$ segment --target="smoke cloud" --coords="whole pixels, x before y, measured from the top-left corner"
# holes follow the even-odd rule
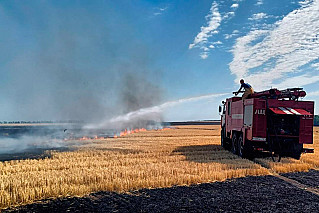
[[[67,144],[61,140],[57,140],[50,139],[46,137],[34,136],[24,136],[20,138],[4,138],[0,139],[0,154],[17,153],[18,153],[35,150],[36,149],[46,149],[67,147]]]
[[[127,113],[133,111],[143,108],[153,106],[159,104],[161,101],[161,96],[162,92],[159,87],[152,84],[146,80],[144,76],[139,74],[127,73],[123,77],[123,85],[120,91],[120,103],[123,107],[123,113]]]
[[[96,9],[87,10],[77,5],[70,7],[59,7],[58,3],[42,1],[37,3],[33,2],[14,4],[12,9],[7,9],[0,5],[0,26],[10,26],[10,30],[0,32],[0,39],[4,41],[0,53],[7,62],[0,65],[0,69],[5,71],[3,86],[0,90],[0,104],[3,109],[0,113],[1,120],[74,120],[88,122],[95,122],[137,109],[159,103],[162,91],[159,86],[159,82],[153,76],[159,77],[158,70],[155,71],[151,65],[152,60],[148,55],[148,49],[139,43],[134,37],[129,26],[114,27],[112,23],[108,23],[108,16],[120,15],[111,6],[107,9],[109,13],[101,13],[98,3],[91,6]],[[117,39],[117,34],[128,35],[125,41]]]

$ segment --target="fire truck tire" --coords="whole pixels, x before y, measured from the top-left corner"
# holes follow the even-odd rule
[[[224,149],[225,147],[225,143],[224,132],[222,128],[221,133],[221,145]]]
[[[237,155],[238,153],[238,145],[237,147],[238,144],[237,139],[237,135],[238,134],[234,133],[232,135],[232,144],[231,149],[232,153]]]
[[[290,156],[298,160],[300,159],[303,148],[303,144],[299,144],[298,142],[296,143],[294,143],[293,146],[292,156]]]
[[[225,132],[224,126],[221,131],[221,146],[227,150],[228,148],[229,150],[229,143],[226,137]]]
[[[243,158],[246,158],[247,156],[247,149],[245,145],[244,147],[243,141],[243,137],[241,133],[237,141],[238,153],[239,156]]]

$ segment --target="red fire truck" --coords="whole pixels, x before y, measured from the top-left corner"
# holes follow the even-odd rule
[[[278,156],[278,161],[284,156],[299,159],[302,152],[313,152],[313,149],[304,149],[303,144],[313,144],[313,127],[314,101],[303,101],[298,99],[305,97],[306,93],[302,88],[291,88],[283,90],[272,89],[255,93],[243,101],[241,97],[231,97],[222,102],[223,104],[219,109],[221,116],[221,144],[224,148],[229,149],[234,153],[242,157],[252,157],[256,151],[268,151],[272,157]]]

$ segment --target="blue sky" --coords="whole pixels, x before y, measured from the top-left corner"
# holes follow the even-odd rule
[[[274,0],[182,1],[49,1],[40,1],[0,1],[0,75],[1,79],[0,94],[0,120],[18,120],[97,119],[103,116],[110,118],[128,111],[128,107],[123,107],[123,92],[125,76],[135,76],[138,87],[128,87],[131,93],[136,88],[137,100],[142,100],[141,107],[147,107],[183,98],[206,95],[211,93],[228,94],[180,103],[164,110],[162,115],[165,120],[185,120],[218,119],[217,109],[220,102],[239,87],[239,79],[243,78],[253,86],[257,91],[274,87],[282,89],[289,87],[303,87],[310,95],[305,99],[318,101],[319,89],[319,0],[296,1],[286,0],[278,1]],[[317,115],[319,109],[316,104]]]

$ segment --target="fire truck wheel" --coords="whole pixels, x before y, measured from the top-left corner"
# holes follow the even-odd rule
[[[221,134],[221,146],[224,147],[224,137],[223,128],[222,128],[221,132],[220,136]]]
[[[299,144],[298,142],[293,144],[293,149],[291,154],[292,154],[291,158],[292,157],[298,160],[300,159],[303,148],[303,144]]]
[[[246,156],[246,148],[243,143],[243,138],[242,134],[241,134],[238,139],[237,145],[238,147],[238,155],[243,158],[247,157]]]
[[[226,129],[222,128],[221,133],[221,146],[226,149],[228,148],[227,144],[228,145],[226,140],[227,140],[225,136],[225,130]]]
[[[238,149],[237,144],[238,146],[237,139],[237,134],[235,133],[233,133],[232,138],[232,145],[231,150],[233,154],[238,154]]]

